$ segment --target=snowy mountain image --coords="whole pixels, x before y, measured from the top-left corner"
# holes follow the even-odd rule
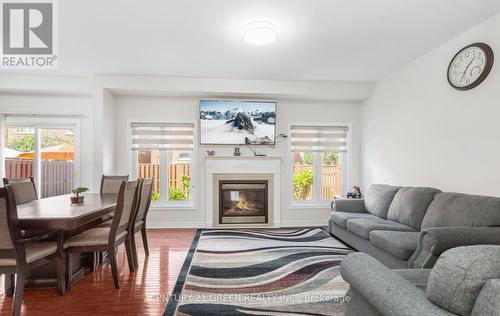
[[[275,106],[275,102],[234,101],[224,101],[202,100],[200,103],[200,120],[201,144],[229,144],[233,145],[250,144],[274,144],[276,117]]]

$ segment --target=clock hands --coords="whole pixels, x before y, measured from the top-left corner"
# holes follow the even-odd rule
[[[475,59],[476,58],[475,55],[467,66],[464,71],[461,79],[459,83],[463,83],[462,82],[468,69],[472,63]]]

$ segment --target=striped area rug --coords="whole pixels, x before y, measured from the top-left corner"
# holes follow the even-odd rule
[[[340,262],[351,250],[321,229],[239,230],[212,230],[198,231],[167,307],[165,315],[201,315],[205,316],[238,315],[343,315],[343,297],[349,286],[342,280],[339,271]]]

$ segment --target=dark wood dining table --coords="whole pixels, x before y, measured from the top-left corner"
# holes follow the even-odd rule
[[[117,200],[117,194],[85,193],[83,204],[72,204],[70,198],[71,194],[57,196],[36,200],[30,202],[17,205],[18,216],[20,227],[28,233],[37,233],[56,232],[67,238],[100,224],[104,215],[114,212]],[[71,276],[67,286],[68,288],[82,277],[90,265],[95,264],[95,259],[94,254],[83,255],[79,254],[70,254],[68,258],[66,268]],[[27,287],[54,287],[57,283],[57,270],[55,265],[50,264],[39,268],[33,272],[27,283]],[[12,286],[9,283],[5,286]],[[88,262],[94,260],[92,264]]]
[[[71,194],[57,196],[36,200],[26,203],[17,205],[18,215],[21,229],[28,230],[38,230],[68,232],[74,231],[111,212],[113,212],[116,205],[117,195],[113,194],[88,193],[84,195],[84,203],[80,204],[72,204],[70,198]]]

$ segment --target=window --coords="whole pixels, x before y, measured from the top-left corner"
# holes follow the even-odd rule
[[[335,196],[340,195],[344,192],[345,175],[348,138],[348,127],[344,126],[321,126],[291,125],[291,142],[292,182],[293,189],[292,192],[292,204],[308,203],[313,204],[333,200]]]
[[[169,206],[194,206],[194,200],[193,192],[194,184],[193,160],[194,140],[194,124],[190,123],[131,123],[132,134],[133,174],[140,178],[153,178],[153,202],[158,206],[164,205]]]
[[[3,130],[4,144],[2,155],[5,168],[4,176],[12,179],[34,177],[37,191],[41,198],[72,193],[70,192],[78,183],[77,175],[78,175],[77,153],[76,149],[78,124],[76,120],[72,119],[29,117],[7,117],[5,129]],[[71,134],[66,133],[71,130]]]

